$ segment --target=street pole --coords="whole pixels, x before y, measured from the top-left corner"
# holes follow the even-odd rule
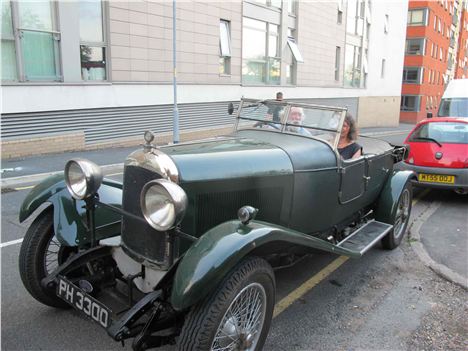
[[[176,0],[173,0],[173,94],[174,98],[173,117],[173,143],[175,144],[179,143],[179,113],[177,103],[177,78],[176,55]]]

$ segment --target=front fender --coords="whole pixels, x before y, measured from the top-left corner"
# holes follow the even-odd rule
[[[20,208],[19,217],[19,221],[22,222],[26,219],[41,205],[45,203],[50,203],[53,207],[54,231],[58,239],[63,245],[70,246],[79,246],[90,242],[90,240],[86,226],[86,211],[84,207],[84,201],[75,200],[68,191],[65,184],[63,172],[47,178],[32,189],[23,202]],[[98,240],[104,238],[120,234],[120,215],[106,208],[97,208],[96,210],[95,223],[96,221],[96,236]],[[104,180],[98,192],[101,201],[121,208],[122,190],[122,184],[109,180]]]
[[[187,250],[178,267],[174,279],[171,300],[172,306],[177,310],[183,310],[198,302],[217,286],[228,273],[239,262],[253,250],[268,243],[281,242],[295,244],[353,257],[358,257],[355,253],[343,248],[338,247],[324,240],[283,227],[259,221],[254,221],[245,226],[238,221],[230,221],[221,224],[205,233],[196,243]]]
[[[376,220],[380,221],[385,223],[392,224],[396,214],[398,201],[401,193],[403,189],[407,182],[416,177],[415,172],[406,170],[408,171],[394,171],[390,177],[387,180],[381,192],[378,200],[376,205],[375,216]]]

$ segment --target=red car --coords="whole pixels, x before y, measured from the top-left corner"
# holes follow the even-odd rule
[[[464,118],[443,117],[428,119],[419,122],[409,134],[405,141],[410,147],[410,151],[408,157],[399,165],[401,169],[414,170],[417,174],[417,180],[414,181],[414,185],[427,187],[453,189],[458,193],[464,194],[468,193],[468,119]]]

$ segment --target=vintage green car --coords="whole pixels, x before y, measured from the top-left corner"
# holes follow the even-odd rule
[[[261,350],[268,333],[275,302],[275,270],[318,250],[358,258],[380,241],[386,250],[399,246],[406,229],[411,209],[413,172],[395,171],[393,165],[405,157],[406,148],[392,146],[381,140],[361,137],[362,156],[344,161],[336,151],[346,112],[345,108],[243,99],[239,104],[233,133],[222,137],[161,147],[153,146],[153,133],[145,132],[145,144],[126,158],[122,183],[104,179],[98,166],[84,159],[73,159],[67,163],[64,174],[48,178],[30,192],[19,211],[21,223],[45,203],[50,203],[35,219],[26,234],[20,251],[19,264],[22,281],[31,295],[41,303],[58,308],[73,307],[107,330],[108,334],[117,342],[132,338],[134,351],[177,343],[178,350]],[[301,113],[300,123],[292,119],[293,111]]]

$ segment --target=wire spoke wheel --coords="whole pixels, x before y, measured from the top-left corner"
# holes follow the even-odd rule
[[[273,313],[275,297],[275,278],[272,268],[264,259],[257,257],[248,257],[241,260],[229,273],[223,280],[217,283],[217,287],[201,301],[191,308],[185,319],[178,343],[178,351],[205,351],[209,350],[216,351],[258,351],[262,349],[269,330]]]
[[[266,303],[266,293],[264,288],[258,283],[252,283],[243,289],[235,298],[229,307],[216,333],[211,349],[216,351],[233,350],[255,350],[263,325],[265,317]]]
[[[410,200],[410,194],[408,189],[405,189],[401,195],[397,210],[395,222],[394,226],[395,238],[397,239],[403,235],[406,224],[409,218]]]
[[[412,203],[412,190],[411,183],[407,182],[404,187],[399,196],[395,211],[393,218],[388,220],[388,224],[393,224],[393,228],[382,240],[382,244],[385,249],[394,249],[399,246],[405,233],[408,226],[411,211]]]

